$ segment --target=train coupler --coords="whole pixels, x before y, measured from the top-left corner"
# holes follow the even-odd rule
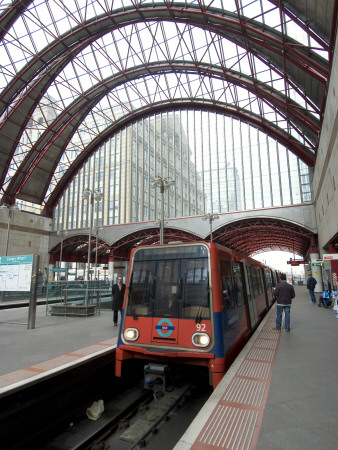
[[[151,389],[155,392],[164,392],[166,388],[166,376],[168,372],[168,366],[160,364],[151,363],[144,366],[144,388]]]

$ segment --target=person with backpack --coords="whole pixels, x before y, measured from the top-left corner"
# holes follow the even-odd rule
[[[286,274],[281,272],[280,277],[280,281],[274,290],[274,296],[277,302],[276,327],[273,328],[273,330],[281,331],[282,321],[283,311],[284,313],[284,324],[286,332],[290,332],[290,314],[292,299],[295,298],[295,291],[293,286],[286,281]]]
[[[311,276],[309,276],[309,277],[307,280],[307,288],[310,294],[311,300],[312,303],[316,303],[316,298],[314,292],[315,287],[317,283],[316,279]]]

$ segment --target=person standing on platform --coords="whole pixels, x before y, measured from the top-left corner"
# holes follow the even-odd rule
[[[316,279],[311,276],[309,276],[309,277],[307,280],[307,288],[310,294],[311,300],[312,303],[316,303],[316,298],[314,292],[315,287],[317,283]]]
[[[121,313],[122,308],[125,290],[125,284],[123,284],[123,280],[121,276],[120,275],[117,279],[117,283],[113,285],[112,290],[112,309],[114,313],[113,316],[114,327],[118,325],[118,311],[120,311]]]
[[[286,282],[286,276],[283,272],[280,276],[280,281],[277,285],[274,291],[274,297],[276,298],[277,304],[276,327],[272,329],[280,331],[281,330],[282,318],[284,311],[284,321],[285,329],[288,333],[290,330],[290,312],[292,300],[295,296],[294,287],[290,284]]]

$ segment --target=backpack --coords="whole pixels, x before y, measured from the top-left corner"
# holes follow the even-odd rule
[[[309,285],[309,289],[312,290],[314,290],[317,283],[317,282],[313,277],[310,281]]]

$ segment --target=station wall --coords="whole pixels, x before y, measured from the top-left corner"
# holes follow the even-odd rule
[[[320,253],[329,253],[327,244],[338,234],[338,132],[338,49],[336,43],[331,75],[320,141],[313,178],[313,190],[317,223],[318,231],[319,249]]]

